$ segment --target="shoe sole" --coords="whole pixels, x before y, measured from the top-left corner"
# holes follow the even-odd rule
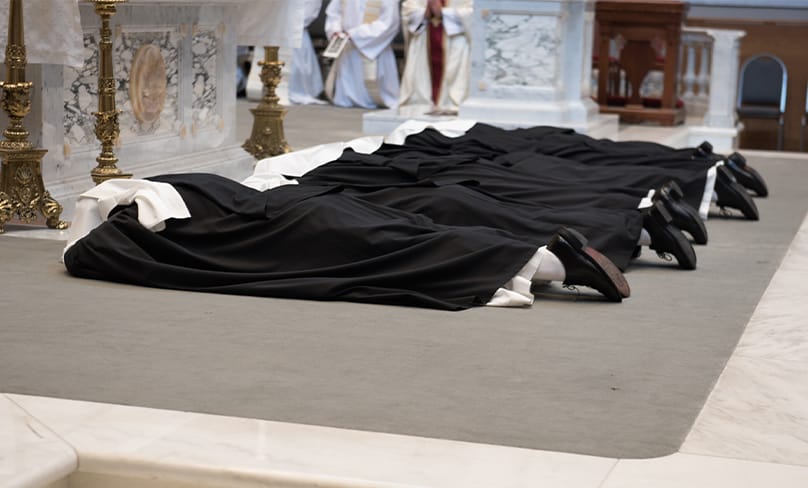
[[[614,264],[612,261],[595,249],[587,245],[588,241],[583,235],[573,229],[567,228],[561,228],[559,233],[566,241],[576,249],[583,251],[586,257],[604,273],[615,286],[619,293],[624,298],[630,297],[630,287],[623,274]]]
[[[608,258],[593,248],[585,245],[582,250],[586,255],[589,258],[604,272],[615,285],[620,294],[624,298],[628,298],[630,295],[630,287],[623,274]]]

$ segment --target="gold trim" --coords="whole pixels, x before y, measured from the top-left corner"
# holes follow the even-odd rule
[[[118,159],[114,152],[114,146],[118,141],[120,133],[119,118],[120,111],[115,108],[116,81],[114,77],[112,53],[113,48],[112,33],[110,26],[110,18],[117,12],[117,6],[127,0],[83,0],[94,5],[95,12],[101,19],[99,47],[99,61],[98,86],[99,90],[98,111],[93,113],[96,118],[95,133],[101,144],[101,153],[96,159],[98,164],[91,172],[91,177],[96,184],[115,178],[131,178],[132,174],[122,172],[117,166]]]
[[[281,80],[281,73],[284,63],[278,60],[278,46],[265,46],[264,60],[258,63],[262,68],[260,77],[264,85],[264,95],[259,105],[251,111],[254,117],[254,122],[250,138],[246,140],[242,147],[258,160],[285,153],[291,150],[285,139],[283,121],[287,111],[279,103],[279,98],[276,93],[276,89]]]

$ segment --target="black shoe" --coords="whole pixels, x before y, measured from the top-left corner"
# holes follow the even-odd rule
[[[717,205],[722,208],[728,207],[740,210],[747,219],[752,220],[759,220],[759,212],[754,202],[744,187],[739,184],[735,179],[732,173],[727,167],[722,165],[717,167],[717,176],[715,186],[715,192],[717,196]]]
[[[684,200],[684,196],[683,192],[679,186],[673,179],[664,184],[662,188],[666,189],[667,193],[677,202]]]
[[[656,201],[653,206],[644,210],[644,220],[643,225],[651,237],[650,248],[662,257],[666,254],[672,254],[676,259],[679,267],[683,269],[696,269],[696,254],[690,242],[684,235],[681,230],[672,223],[672,218],[662,202]]]
[[[712,144],[707,141],[703,141],[694,151],[694,155],[698,157],[702,157],[703,158],[713,154],[713,148]]]
[[[663,186],[654,193],[653,202],[660,201],[671,215],[673,224],[680,229],[689,233],[692,237],[695,244],[707,244],[708,238],[707,231],[704,223],[697,211],[680,198],[676,198],[677,190],[679,195],[681,195],[681,191],[676,183],[672,181]]]
[[[621,271],[606,257],[591,247],[587,246],[587,239],[574,229],[563,227],[556,234],[547,246],[548,250],[558,257],[564,266],[566,275],[563,284],[570,286],[579,285],[593,288],[605,296],[609,301],[618,302],[630,295],[630,288]]]
[[[757,196],[762,197],[768,196],[768,189],[766,184],[761,175],[753,168],[747,165],[745,157],[735,151],[726,158],[725,164],[730,170],[740,184],[746,188],[754,192]]]

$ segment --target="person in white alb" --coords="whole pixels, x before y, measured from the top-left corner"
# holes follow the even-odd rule
[[[304,26],[300,47],[294,49],[290,66],[290,73],[288,89],[290,104],[303,104],[324,103],[317,98],[323,91],[324,87],[321,69],[307,28],[318,16],[322,6],[322,0],[304,0]]]
[[[347,35],[350,41],[343,52],[334,62],[327,78],[325,90],[327,96],[336,106],[347,107],[355,106],[364,108],[397,107],[399,91],[399,78],[394,54],[391,45],[400,28],[400,14],[397,0],[331,0],[326,9],[326,33],[329,39],[339,35]]]
[[[405,69],[401,80],[400,105],[430,105],[437,110],[456,110],[468,94],[470,71],[470,26],[473,7],[473,0],[404,0],[401,8],[404,33],[408,43]]]

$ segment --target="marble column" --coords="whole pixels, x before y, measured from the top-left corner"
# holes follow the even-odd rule
[[[697,145],[704,140],[710,141],[717,152],[730,152],[736,148],[739,130],[737,117],[735,109],[737,93],[740,57],[740,40],[745,35],[745,31],[739,30],[717,29],[708,28],[703,31],[713,40],[712,47],[710,75],[710,84],[708,108],[701,126],[691,126],[688,136],[688,145]]]
[[[713,39],[713,47],[711,67],[711,86],[722,88],[718,90],[710,90],[708,111],[705,117],[705,125],[709,127],[735,127],[737,120],[735,109],[737,94],[740,54],[740,40],[745,35],[745,31],[738,30],[706,29],[707,34]]]
[[[571,127],[581,132],[600,137],[615,137],[617,132],[617,117],[598,114],[597,104],[590,98],[595,0],[476,0],[472,31],[472,62],[470,96],[460,107],[460,117],[474,119],[503,126],[557,125]]]

